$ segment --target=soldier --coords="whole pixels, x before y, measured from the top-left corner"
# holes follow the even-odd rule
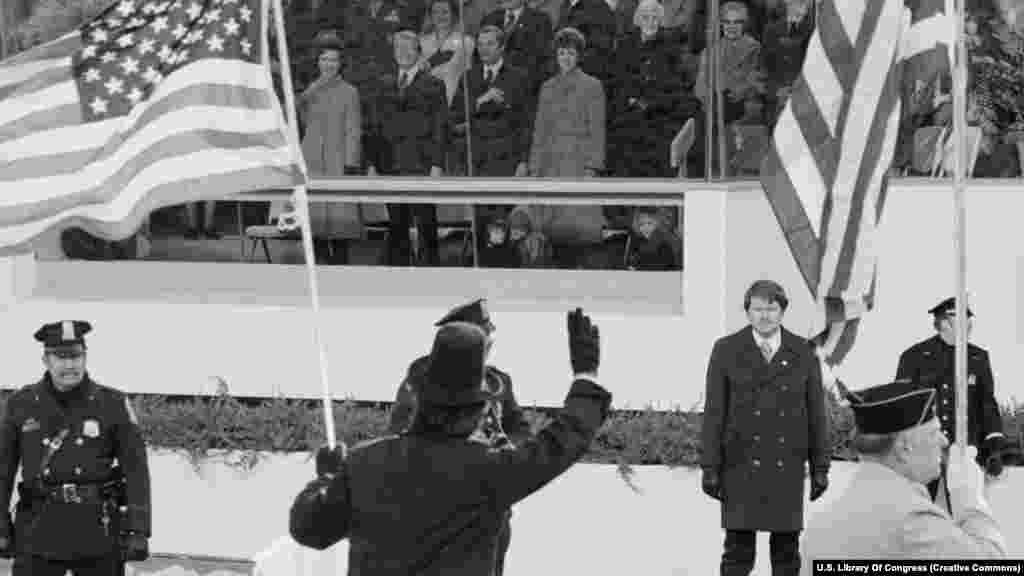
[[[816,500],[827,490],[831,445],[819,362],[807,341],[780,326],[789,302],[780,284],[761,279],[749,287],[743,300],[750,326],[716,341],[708,367],[702,437],[702,486],[706,494],[721,501],[722,525],[726,532],[721,565],[721,576],[749,576],[755,562],[757,530],[770,532],[772,576],[795,576],[800,570],[799,536],[803,523],[803,495],[808,462],[811,476],[810,500]]]
[[[984,476],[972,453],[966,457],[958,450],[951,454],[947,471],[952,515],[933,502],[924,486],[940,475],[942,454],[948,443],[935,416],[936,392],[931,385],[907,379],[847,394],[854,415],[856,430],[853,445],[861,459],[847,489],[809,522],[802,545],[804,553],[809,559],[894,560],[921,559],[998,559],[1007,557],[1006,543],[983,492]],[[812,575],[811,563],[806,563],[800,574]]]
[[[566,471],[584,455],[607,415],[612,395],[596,383],[600,351],[598,330],[579,309],[568,314],[570,362],[575,377],[560,413],[535,436],[512,448],[498,449],[471,436],[492,393],[485,385],[487,335],[479,326],[465,322],[445,323],[437,332],[420,390],[413,425],[405,433],[369,441],[353,448],[348,454],[342,445],[333,450],[321,447],[316,456],[317,477],[299,493],[290,512],[290,534],[302,545],[322,550],[345,538],[350,539],[349,574],[416,574],[475,575],[494,574],[499,534],[508,509]]]
[[[896,378],[909,378],[935,388],[937,392],[936,407],[942,429],[950,444],[955,443],[955,376],[954,359],[956,323],[954,298],[947,298],[928,311],[933,317],[933,326],[937,334],[908,348],[900,355]],[[985,349],[969,343],[967,354],[968,373],[967,388],[967,416],[968,434],[966,441],[968,445],[977,447],[978,462],[992,476],[1001,475],[1003,467],[1003,452],[1005,445],[999,406],[994,396],[994,383],[988,354]],[[940,476],[927,485],[933,498],[939,497]],[[973,312],[968,308],[968,337],[973,326]]]
[[[487,401],[483,418],[473,436],[495,448],[514,447],[530,437],[530,427],[515,399],[510,375],[488,364],[485,373],[485,382],[494,399]],[[410,366],[405,379],[400,386],[390,417],[389,432],[396,435],[404,432],[412,423],[416,405],[417,390],[423,385],[429,356],[417,358]],[[491,320],[484,299],[479,299],[452,310],[434,325],[439,327],[455,322],[467,322],[478,326],[487,334],[486,356],[493,349],[495,326]],[[510,542],[510,527],[511,509],[508,509],[499,538],[499,552],[495,576],[502,576],[504,560]]]
[[[34,335],[44,346],[43,362],[48,371],[39,382],[20,388],[7,402],[0,431],[0,507],[9,511],[14,479],[20,464],[22,481],[18,486],[19,497],[14,522],[0,522],[0,552],[7,557],[14,557],[12,576],[63,576],[69,569],[74,576],[107,576],[124,574],[124,562],[146,560],[150,533],[150,482],[146,449],[134,412],[122,392],[96,383],[86,371],[86,346],[84,338],[92,326],[85,321],[63,321],[42,326]]]

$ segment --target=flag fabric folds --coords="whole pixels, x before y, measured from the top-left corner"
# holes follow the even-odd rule
[[[841,362],[854,343],[860,319],[873,306],[876,286],[877,232],[887,192],[888,170],[893,159],[901,117],[901,98],[908,78],[946,58],[952,30],[944,14],[943,0],[909,0],[905,3],[885,0],[821,0],[816,29],[810,41],[801,73],[775,127],[771,147],[761,166],[761,183],[801,274],[821,312],[818,341],[830,366]]]
[[[70,34],[0,62],[0,254],[24,251],[31,241],[51,228],[77,226],[107,240],[120,240],[134,233],[152,210],[168,205],[222,198],[233,193],[272,188],[287,188],[306,183],[293,154],[282,110],[274,92],[265,45],[268,5],[260,0],[120,0]]]

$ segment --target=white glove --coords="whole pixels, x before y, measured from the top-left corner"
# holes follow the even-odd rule
[[[947,466],[946,481],[953,518],[958,521],[963,519],[973,512],[979,512],[991,516],[992,512],[984,495],[985,477],[984,471],[976,464],[977,448],[971,445],[964,452],[955,447],[950,448]]]

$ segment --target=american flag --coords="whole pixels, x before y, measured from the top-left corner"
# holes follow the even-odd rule
[[[265,43],[268,6],[259,0],[120,0],[72,33],[0,63],[0,253],[22,252],[32,240],[53,227],[77,226],[111,241],[132,235],[152,210],[164,206],[224,197],[232,193],[304,184],[304,178],[290,147],[287,127],[273,88]]]
[[[877,228],[882,214],[901,115],[901,97],[908,79],[947,61],[953,27],[944,14],[944,0],[909,0],[905,3],[888,0],[820,0],[816,30],[811,39],[800,76],[777,123],[770,150],[761,167],[761,182],[799,269],[821,312],[819,319],[824,330],[816,339],[829,365],[839,364],[853,345],[861,316],[873,307],[876,283]]]

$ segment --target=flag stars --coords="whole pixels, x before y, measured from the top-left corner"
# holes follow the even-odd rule
[[[122,49],[130,47],[135,43],[134,39],[131,34],[126,34],[119,37],[116,42]]]
[[[82,60],[87,59],[94,58],[97,53],[97,45],[90,44],[84,47],[81,54]]]
[[[123,81],[116,77],[112,77],[104,84],[109,94],[114,95],[120,94],[123,90]]]
[[[168,26],[168,20],[166,16],[158,16],[150,25],[154,32],[158,34],[164,31]]]
[[[95,115],[101,115],[106,113],[107,109],[107,101],[97,95],[90,104],[91,109]]]
[[[92,83],[97,82],[101,79],[101,75],[99,71],[94,68],[90,68],[84,73],[83,77],[83,81],[87,83]]]
[[[193,30],[185,37],[184,42],[189,45],[193,44],[202,40],[203,34],[202,30]]]
[[[113,52],[105,52],[101,57],[101,62],[107,64],[111,63],[115,61],[117,57]]]
[[[214,9],[209,12],[203,16],[203,23],[208,24],[212,23],[219,22],[221,18],[221,9]]]
[[[180,22],[172,32],[172,36],[177,40],[181,40],[188,32],[187,28],[185,28]]]
[[[107,32],[102,29],[99,28],[92,30],[91,37],[94,43],[99,44],[107,41],[108,37]]]
[[[247,23],[251,21],[252,11],[246,6],[242,6],[239,10],[240,18],[241,16],[242,21]]]
[[[130,16],[135,12],[136,8],[131,0],[122,0],[119,4],[117,8],[118,13],[126,18]]]
[[[246,56],[251,54],[252,45],[248,39],[243,38],[240,43],[241,49]]]
[[[139,44],[137,49],[140,55],[145,56],[150,53],[154,51],[154,40],[150,38],[146,38]]]
[[[126,95],[127,100],[130,102],[133,107],[139,103],[144,95],[142,91],[136,86]]]
[[[224,40],[217,35],[218,34],[213,34],[207,41],[207,45],[212,52],[222,52],[224,49]]]
[[[134,17],[129,21],[128,26],[132,28],[139,28],[143,27],[147,22],[143,19],[138,17]]]
[[[163,45],[157,54],[161,61],[167,63],[171,63],[174,57],[174,53],[168,45]]]
[[[174,60],[171,64],[180,65],[185,63],[189,58],[189,54],[188,50],[183,50],[178,51],[175,55]]]
[[[230,37],[238,35],[239,31],[240,25],[234,18],[230,18],[228,21],[223,24],[224,30],[226,36]]]
[[[202,13],[202,7],[198,4],[193,2],[186,10],[186,14],[188,15],[189,19],[193,21],[199,18]]]
[[[107,25],[112,29],[120,27],[123,23],[122,20],[116,17],[111,17],[106,20]]]
[[[139,66],[139,62],[133,58],[129,56],[122,60],[120,65],[125,75],[134,74],[138,72]]]
[[[159,82],[163,77],[161,73],[157,70],[151,66],[143,73],[143,77],[149,84],[155,84]]]

